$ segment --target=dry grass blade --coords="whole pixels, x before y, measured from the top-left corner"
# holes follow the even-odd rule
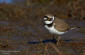
[[[46,44],[45,49],[44,55],[49,55],[48,50],[48,44]]]
[[[48,43],[48,45],[52,47],[54,50],[55,48],[55,50],[59,55],[63,55],[62,52],[58,49],[56,45],[52,43]]]

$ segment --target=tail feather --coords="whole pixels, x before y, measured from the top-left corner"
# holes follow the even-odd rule
[[[81,27],[76,26],[75,27],[71,27],[71,30],[76,29]]]

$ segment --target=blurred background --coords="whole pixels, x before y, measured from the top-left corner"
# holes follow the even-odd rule
[[[52,13],[56,16],[58,16],[62,18],[62,17],[65,18],[72,17],[74,19],[78,19],[82,20],[83,19],[84,21],[85,17],[85,4],[84,0],[35,0],[37,1],[31,0],[0,0],[0,5],[1,3],[0,7],[3,6],[4,4],[5,7],[5,3],[7,5],[9,5],[10,9],[13,5],[14,7],[12,7],[16,9],[15,7],[18,7],[17,9],[19,9],[20,7],[24,7],[20,10],[24,9],[30,9],[30,10],[32,9],[35,10],[33,9],[38,10],[38,13],[42,13],[40,12],[44,13]],[[8,7],[7,8],[9,11]],[[29,7],[30,7],[31,8],[29,8]],[[56,11],[56,12],[55,13],[55,11]],[[32,13],[33,13],[33,12],[32,11]],[[3,4],[3,5],[2,5],[2,4]]]
[[[12,55],[56,55],[58,54],[51,46],[47,46],[47,45],[49,43],[42,43],[42,41],[47,40],[51,40],[52,38],[50,33],[49,35],[49,33],[43,26],[43,17],[44,15],[50,13],[48,14],[53,14],[55,16],[61,18],[59,19],[63,19],[67,21],[69,25],[75,26],[79,26],[82,28],[78,29],[77,29],[70,31],[67,33],[63,35],[62,36],[61,40],[60,43],[61,41],[61,46],[58,47],[62,54],[63,52],[63,55],[85,55],[85,1],[83,0],[0,0],[0,54],[3,55],[9,54]],[[12,52],[6,53],[2,51],[8,51],[6,50],[11,51],[9,50],[17,51],[21,51],[18,53],[14,53]],[[27,42],[40,42],[37,44],[30,44]],[[46,45],[48,48],[47,52],[45,49]],[[56,44],[55,46],[57,46]]]

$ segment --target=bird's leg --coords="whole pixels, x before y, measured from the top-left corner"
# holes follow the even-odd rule
[[[52,36],[53,36],[54,43],[56,44],[57,42],[57,37],[54,33]]]
[[[60,42],[61,36],[58,36],[57,42],[57,46],[60,46]]]
[[[61,36],[53,35],[53,39],[56,40],[57,46],[60,46],[60,42]]]
[[[52,33],[53,39],[55,39],[54,33],[53,35]]]

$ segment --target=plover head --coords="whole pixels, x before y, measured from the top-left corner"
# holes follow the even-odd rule
[[[54,19],[54,16],[50,15],[46,15],[45,17],[44,15],[44,22],[45,24],[49,24],[53,23]]]
[[[55,16],[48,14],[44,16],[44,21],[45,27],[48,31],[49,30],[50,33],[57,34],[63,34],[65,32],[60,32],[55,28],[56,22],[55,24],[54,20],[55,22],[54,17]]]

